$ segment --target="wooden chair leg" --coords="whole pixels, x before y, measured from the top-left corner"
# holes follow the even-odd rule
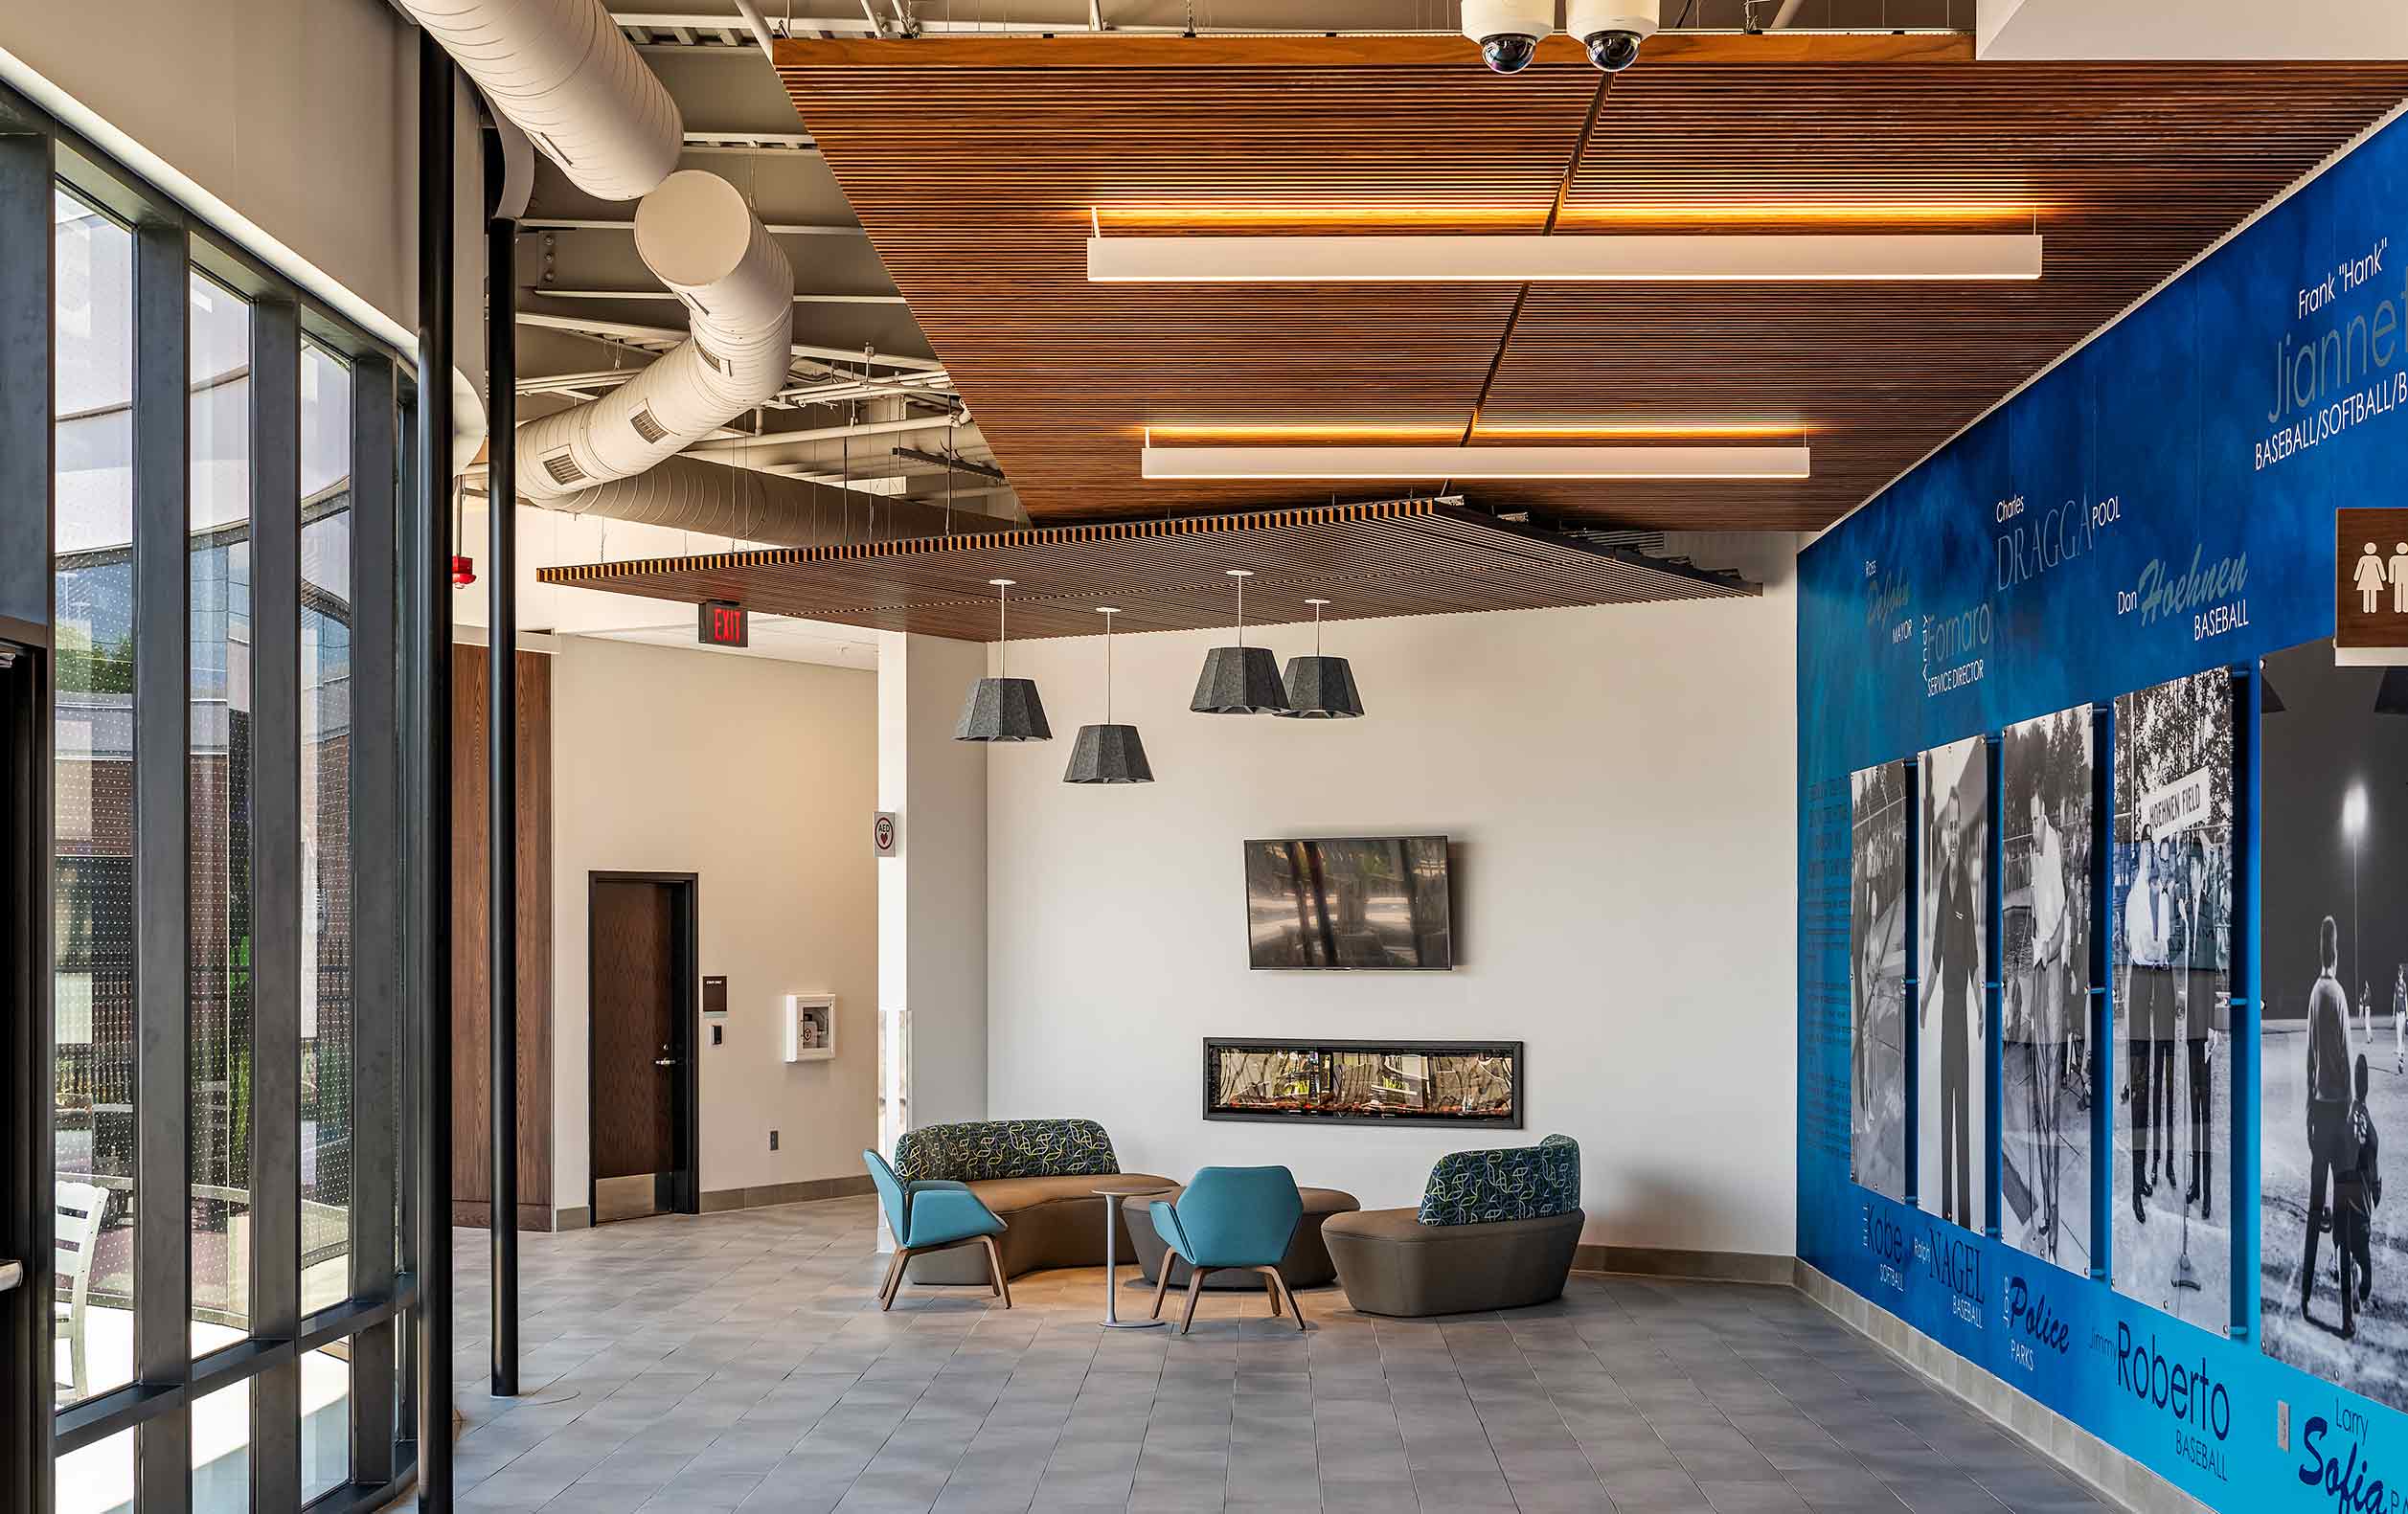
[[[1306,1330],[1306,1323],[1299,1301],[1285,1278],[1273,1268],[1271,1274],[1281,1293],[1284,1295],[1288,1308],[1300,1332]]]
[[[1159,1266],[1157,1286],[1149,1318],[1159,1320],[1170,1283],[1172,1262],[1177,1259],[1175,1253],[1166,1253]]]
[[[1012,1307],[1008,1281],[998,1247],[992,1235],[981,1237],[988,1256],[995,1297],[1002,1300],[1004,1308],[1008,1310]]]
[[[1270,1313],[1273,1318],[1279,1318],[1282,1312],[1281,1294],[1281,1282],[1276,1268],[1265,1268],[1255,1269],[1263,1275],[1270,1303]]]
[[[880,1297],[882,1311],[890,1310],[904,1276],[905,1266],[912,1253],[909,1248],[898,1248],[890,1265]]]
[[[1189,1333],[1204,1279],[1206,1269],[1191,1264],[1191,1279],[1188,1287],[1180,1329],[1182,1335]]]

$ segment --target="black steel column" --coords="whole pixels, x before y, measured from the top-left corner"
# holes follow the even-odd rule
[[[491,1393],[498,1398],[518,1394],[517,1096],[515,1022],[517,1006],[517,713],[515,570],[515,429],[514,252],[517,223],[504,207],[488,223],[488,938],[491,1154],[489,1232],[491,1255]],[[488,187],[498,195],[506,179],[498,135],[488,131],[485,138]]]
[[[451,791],[452,528],[451,513],[454,131],[454,67],[437,41],[422,34],[420,57],[419,359],[417,494],[412,542],[420,559],[411,576],[421,597],[414,618],[421,696],[415,797],[420,804],[425,863],[416,977],[420,1033],[416,1043],[423,1108],[417,1113],[420,1292],[419,1315],[420,1508],[433,1514],[450,1514],[454,1503],[451,1205],[452,1190]]]

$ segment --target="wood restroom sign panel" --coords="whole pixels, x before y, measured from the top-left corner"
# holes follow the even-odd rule
[[[2336,586],[2334,644],[2338,664],[2364,666],[2408,665],[2408,508],[2360,508],[2336,509]]]

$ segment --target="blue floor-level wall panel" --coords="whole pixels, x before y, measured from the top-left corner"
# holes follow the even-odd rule
[[[1800,1254],[1809,1263],[2221,1510],[2398,1510],[2408,1490],[2408,1415],[2260,1353],[2259,1179],[2260,1127],[2294,1141],[2299,1111],[2259,1111],[2259,658],[2332,635],[2336,508],[2408,505],[2408,122],[2394,121],[1911,472],[1807,549],[1801,562],[1798,662],[1800,816]],[[2211,667],[2235,673],[2231,1107],[2213,1117],[2231,1137],[2214,1185],[2216,1224],[2192,1240],[2229,1251],[2230,1318],[2185,1322],[2118,1293],[2111,1246],[2070,1271],[1851,1183],[1850,774],[2085,702],[2111,711],[2118,696]],[[2124,1117],[2104,1077],[2094,1099],[2093,1190],[2110,1186]]]

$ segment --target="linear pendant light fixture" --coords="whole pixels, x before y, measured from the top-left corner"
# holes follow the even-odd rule
[[[1147,480],[1382,480],[1404,479],[1503,480],[1617,479],[1639,480],[1801,480],[1811,474],[1808,446],[1580,445],[1506,446],[1153,445],[1149,438],[1141,452],[1141,475]]]
[[[1276,659],[1268,648],[1243,644],[1243,592],[1245,579],[1253,576],[1252,570],[1234,569],[1225,571],[1236,582],[1238,594],[1237,645],[1210,648],[1190,705],[1193,712],[1220,714],[1247,714],[1284,712],[1289,707]]]
[[[956,730],[956,740],[987,742],[1020,742],[1051,739],[1051,731],[1034,680],[998,676],[978,678],[969,691]],[[1008,671],[1007,591],[1016,580],[998,578],[988,580],[999,590],[999,673]]]
[[[1104,619],[1106,722],[1082,726],[1078,733],[1063,782],[1077,784],[1127,784],[1151,782],[1154,779],[1136,726],[1112,723],[1112,617],[1120,613],[1118,606],[1104,606],[1097,610]]]
[[[1534,235],[1161,236],[1090,237],[1086,271],[1091,282],[1181,283],[1701,282],[1990,282],[2037,280],[2042,275],[2042,238],[2037,233],[1730,235]]]

